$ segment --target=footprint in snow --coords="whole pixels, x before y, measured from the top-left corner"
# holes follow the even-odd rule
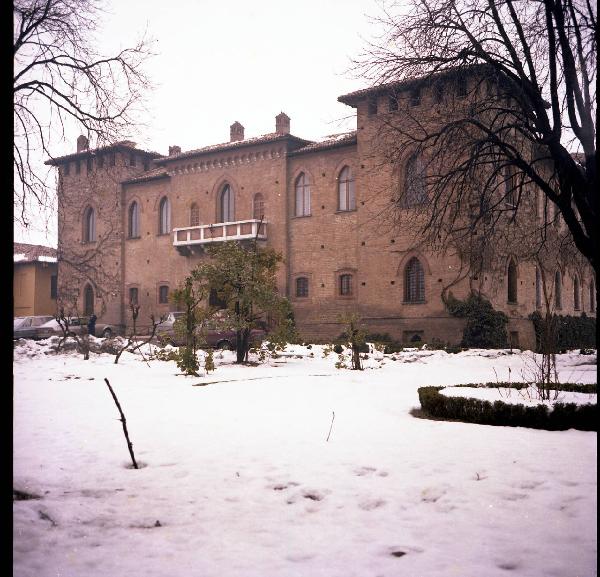
[[[386,505],[386,501],[381,499],[372,499],[370,500],[366,500],[358,504],[360,508],[366,511],[370,511],[381,507]]]

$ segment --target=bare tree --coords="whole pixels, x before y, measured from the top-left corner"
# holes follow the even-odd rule
[[[17,210],[16,219],[27,227],[30,220],[27,210],[28,203],[46,207],[51,203],[53,186],[49,187],[41,162],[43,156],[52,157],[50,147],[63,138],[70,126],[76,126],[100,145],[113,142],[129,136],[135,124],[141,108],[143,92],[151,85],[143,70],[143,64],[151,54],[148,39],[142,38],[133,46],[110,56],[100,54],[94,47],[94,32],[98,30],[102,7],[102,0],[17,0],[13,3],[14,25],[13,32],[14,50],[14,200]]]
[[[407,12],[396,2],[384,6],[384,17],[377,18],[387,32],[357,59],[356,71],[370,78],[381,91],[387,90],[403,115],[382,115],[377,140],[388,152],[388,161],[407,163],[405,151],[410,149],[421,163],[411,171],[424,176],[427,196],[418,232],[431,244],[445,245],[458,239],[467,244],[477,227],[496,232],[498,224],[514,223],[522,209],[543,210],[545,216],[537,238],[542,245],[549,227],[561,216],[577,248],[598,273],[598,186],[596,162],[595,90],[597,26],[595,5],[586,0],[470,0],[413,0]],[[425,114],[418,107],[421,91],[429,90],[436,114]],[[395,199],[399,214],[407,204],[402,192]]]

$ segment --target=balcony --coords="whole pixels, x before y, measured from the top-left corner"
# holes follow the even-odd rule
[[[230,241],[250,242],[256,238],[259,241],[267,241],[266,229],[267,223],[256,219],[180,228],[173,229],[173,244],[180,254],[187,256],[193,253],[202,254],[206,246],[211,243]]]

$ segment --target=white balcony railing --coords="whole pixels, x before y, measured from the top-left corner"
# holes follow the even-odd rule
[[[220,223],[190,227],[176,228],[172,229],[174,237],[173,242],[174,247],[192,247],[198,245],[204,245],[209,243],[240,240],[250,240],[255,238],[258,240],[267,240],[266,228],[267,223],[254,219],[248,220]]]

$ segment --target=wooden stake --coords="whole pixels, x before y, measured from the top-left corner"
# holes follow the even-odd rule
[[[109,382],[107,378],[104,379],[115,402],[121,416],[120,420],[122,423],[124,433],[127,443],[129,452],[132,460],[133,466],[136,469],[138,469],[138,465],[135,459],[132,447],[133,446],[129,438],[127,429],[125,416],[122,410],[116,395]]]

